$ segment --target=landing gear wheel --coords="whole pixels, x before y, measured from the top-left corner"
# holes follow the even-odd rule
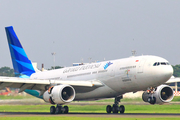
[[[113,113],[118,113],[118,105],[114,104],[112,108]]]
[[[120,111],[120,113],[124,113],[125,109],[125,108],[122,104],[119,108],[118,103],[119,105],[120,99],[124,98],[123,97],[122,94],[121,96],[115,97],[113,106],[112,107],[109,105],[107,105],[106,110],[107,113],[112,113],[110,112],[117,113]]]
[[[119,108],[120,113],[123,114],[125,110],[124,104],[123,106],[122,104]]]
[[[113,108],[109,105],[107,105],[106,110],[107,113],[111,113],[112,109]]]
[[[62,106],[57,106],[55,112],[57,114],[61,114],[62,112]]]
[[[153,105],[154,104],[156,103],[156,98],[154,97],[149,97],[148,100],[149,103]]]
[[[50,108],[50,112],[51,114],[55,114],[56,108],[55,110],[55,106],[51,106]]]
[[[64,112],[66,115],[69,111],[69,110],[68,106],[64,106],[65,111]]]

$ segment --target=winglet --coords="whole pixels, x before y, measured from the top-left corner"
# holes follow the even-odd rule
[[[30,60],[28,58],[19,40],[14,31],[12,26],[8,26],[10,27],[5,27],[7,38],[8,42],[11,55],[12,63],[14,68],[14,72],[16,76],[26,75],[27,76],[31,76],[31,74],[35,73],[35,71]]]

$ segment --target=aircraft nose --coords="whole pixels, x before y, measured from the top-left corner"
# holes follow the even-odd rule
[[[170,76],[170,78],[173,74],[173,67],[172,66],[168,66],[170,67],[168,72]]]
[[[173,74],[173,69],[171,65],[167,66],[162,70],[162,75],[163,79],[167,81],[168,80],[170,79]]]
[[[173,73],[173,69],[171,65],[167,65],[169,66],[159,66],[159,68],[153,71],[155,76],[154,76],[156,80],[160,81],[158,82],[162,84],[164,83],[171,78],[171,77]]]

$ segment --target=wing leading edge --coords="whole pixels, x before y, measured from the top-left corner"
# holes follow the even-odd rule
[[[3,89],[5,87],[20,88],[20,92],[24,91],[25,89],[34,90],[38,90],[43,91],[47,90],[50,86],[63,84],[70,85],[74,87],[99,87],[104,86],[103,83],[102,83],[98,80],[80,81],[75,81],[59,80],[42,79],[33,79],[25,78],[9,77],[0,77],[0,89]]]

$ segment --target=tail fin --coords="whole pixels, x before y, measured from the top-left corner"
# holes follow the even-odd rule
[[[11,55],[12,63],[14,68],[14,72],[16,76],[26,75],[27,76],[31,76],[31,74],[35,73],[35,71],[30,60],[28,58],[19,40],[14,31],[12,26],[8,27],[5,27],[7,38],[8,42]]]

